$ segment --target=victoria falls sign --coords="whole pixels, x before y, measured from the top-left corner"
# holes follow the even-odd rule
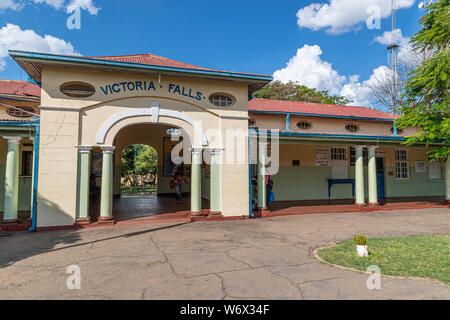
[[[105,96],[112,95],[129,92],[144,93],[161,91],[165,91],[170,94],[177,95],[193,99],[199,101],[206,99],[202,92],[186,87],[171,83],[167,85],[156,83],[153,81],[127,81],[125,82],[118,82],[110,84],[105,85],[100,87],[101,91]]]

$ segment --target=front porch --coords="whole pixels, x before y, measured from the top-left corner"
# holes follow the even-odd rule
[[[281,201],[275,202],[269,205],[270,217],[277,216],[302,215],[307,214],[332,213],[372,212],[386,211],[403,210],[428,209],[431,208],[450,208],[449,204],[445,202],[445,197],[415,197],[413,198],[408,197],[404,198],[392,198],[381,201],[379,205],[375,206],[356,206],[353,199],[342,200],[296,201]]]

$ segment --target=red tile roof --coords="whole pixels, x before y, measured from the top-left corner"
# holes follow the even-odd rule
[[[203,70],[223,72],[236,73],[246,75],[265,76],[269,75],[238,72],[228,71],[206,68],[182,62],[163,57],[148,53],[145,54],[126,55],[110,56],[89,57],[85,57],[87,58],[98,59],[110,61],[121,62],[133,63],[158,66],[179,68],[199,70]]]
[[[8,80],[0,80],[0,94],[17,96],[24,97],[32,97],[39,98],[41,94],[41,89],[38,85],[28,82],[24,81]]]
[[[111,56],[89,57],[91,58],[105,60],[110,61],[123,62],[143,64],[150,65],[163,66],[181,68],[193,69],[208,70],[212,70],[210,69],[204,68],[197,66],[181,62],[163,57],[151,54],[138,54],[136,55],[131,55]]]
[[[304,102],[294,101],[285,101],[255,98],[249,101],[249,112],[255,111],[259,112],[261,111],[279,113],[277,112],[292,113],[296,113],[316,115],[333,116],[355,118],[353,117],[362,118],[387,119],[385,120],[397,119],[396,115],[369,108],[365,107],[360,107],[337,105],[324,104]]]

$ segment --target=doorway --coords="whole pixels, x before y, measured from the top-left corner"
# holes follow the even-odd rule
[[[384,202],[386,198],[385,183],[385,173],[384,158],[382,157],[377,157],[376,160],[377,179],[378,199],[383,201]]]

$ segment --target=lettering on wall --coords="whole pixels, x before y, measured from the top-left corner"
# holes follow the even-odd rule
[[[316,166],[320,167],[323,166],[330,166],[331,164],[331,149],[329,148],[317,148],[316,151]]]
[[[148,92],[160,92],[164,91],[170,94],[188,98],[198,101],[206,99],[205,95],[201,92],[194,89],[178,85],[173,83],[169,83],[168,85],[160,84],[157,83],[156,85],[154,81],[128,81],[124,82],[118,82],[110,84],[105,85],[100,87],[102,93],[106,96],[124,93],[129,92],[143,93]]]

